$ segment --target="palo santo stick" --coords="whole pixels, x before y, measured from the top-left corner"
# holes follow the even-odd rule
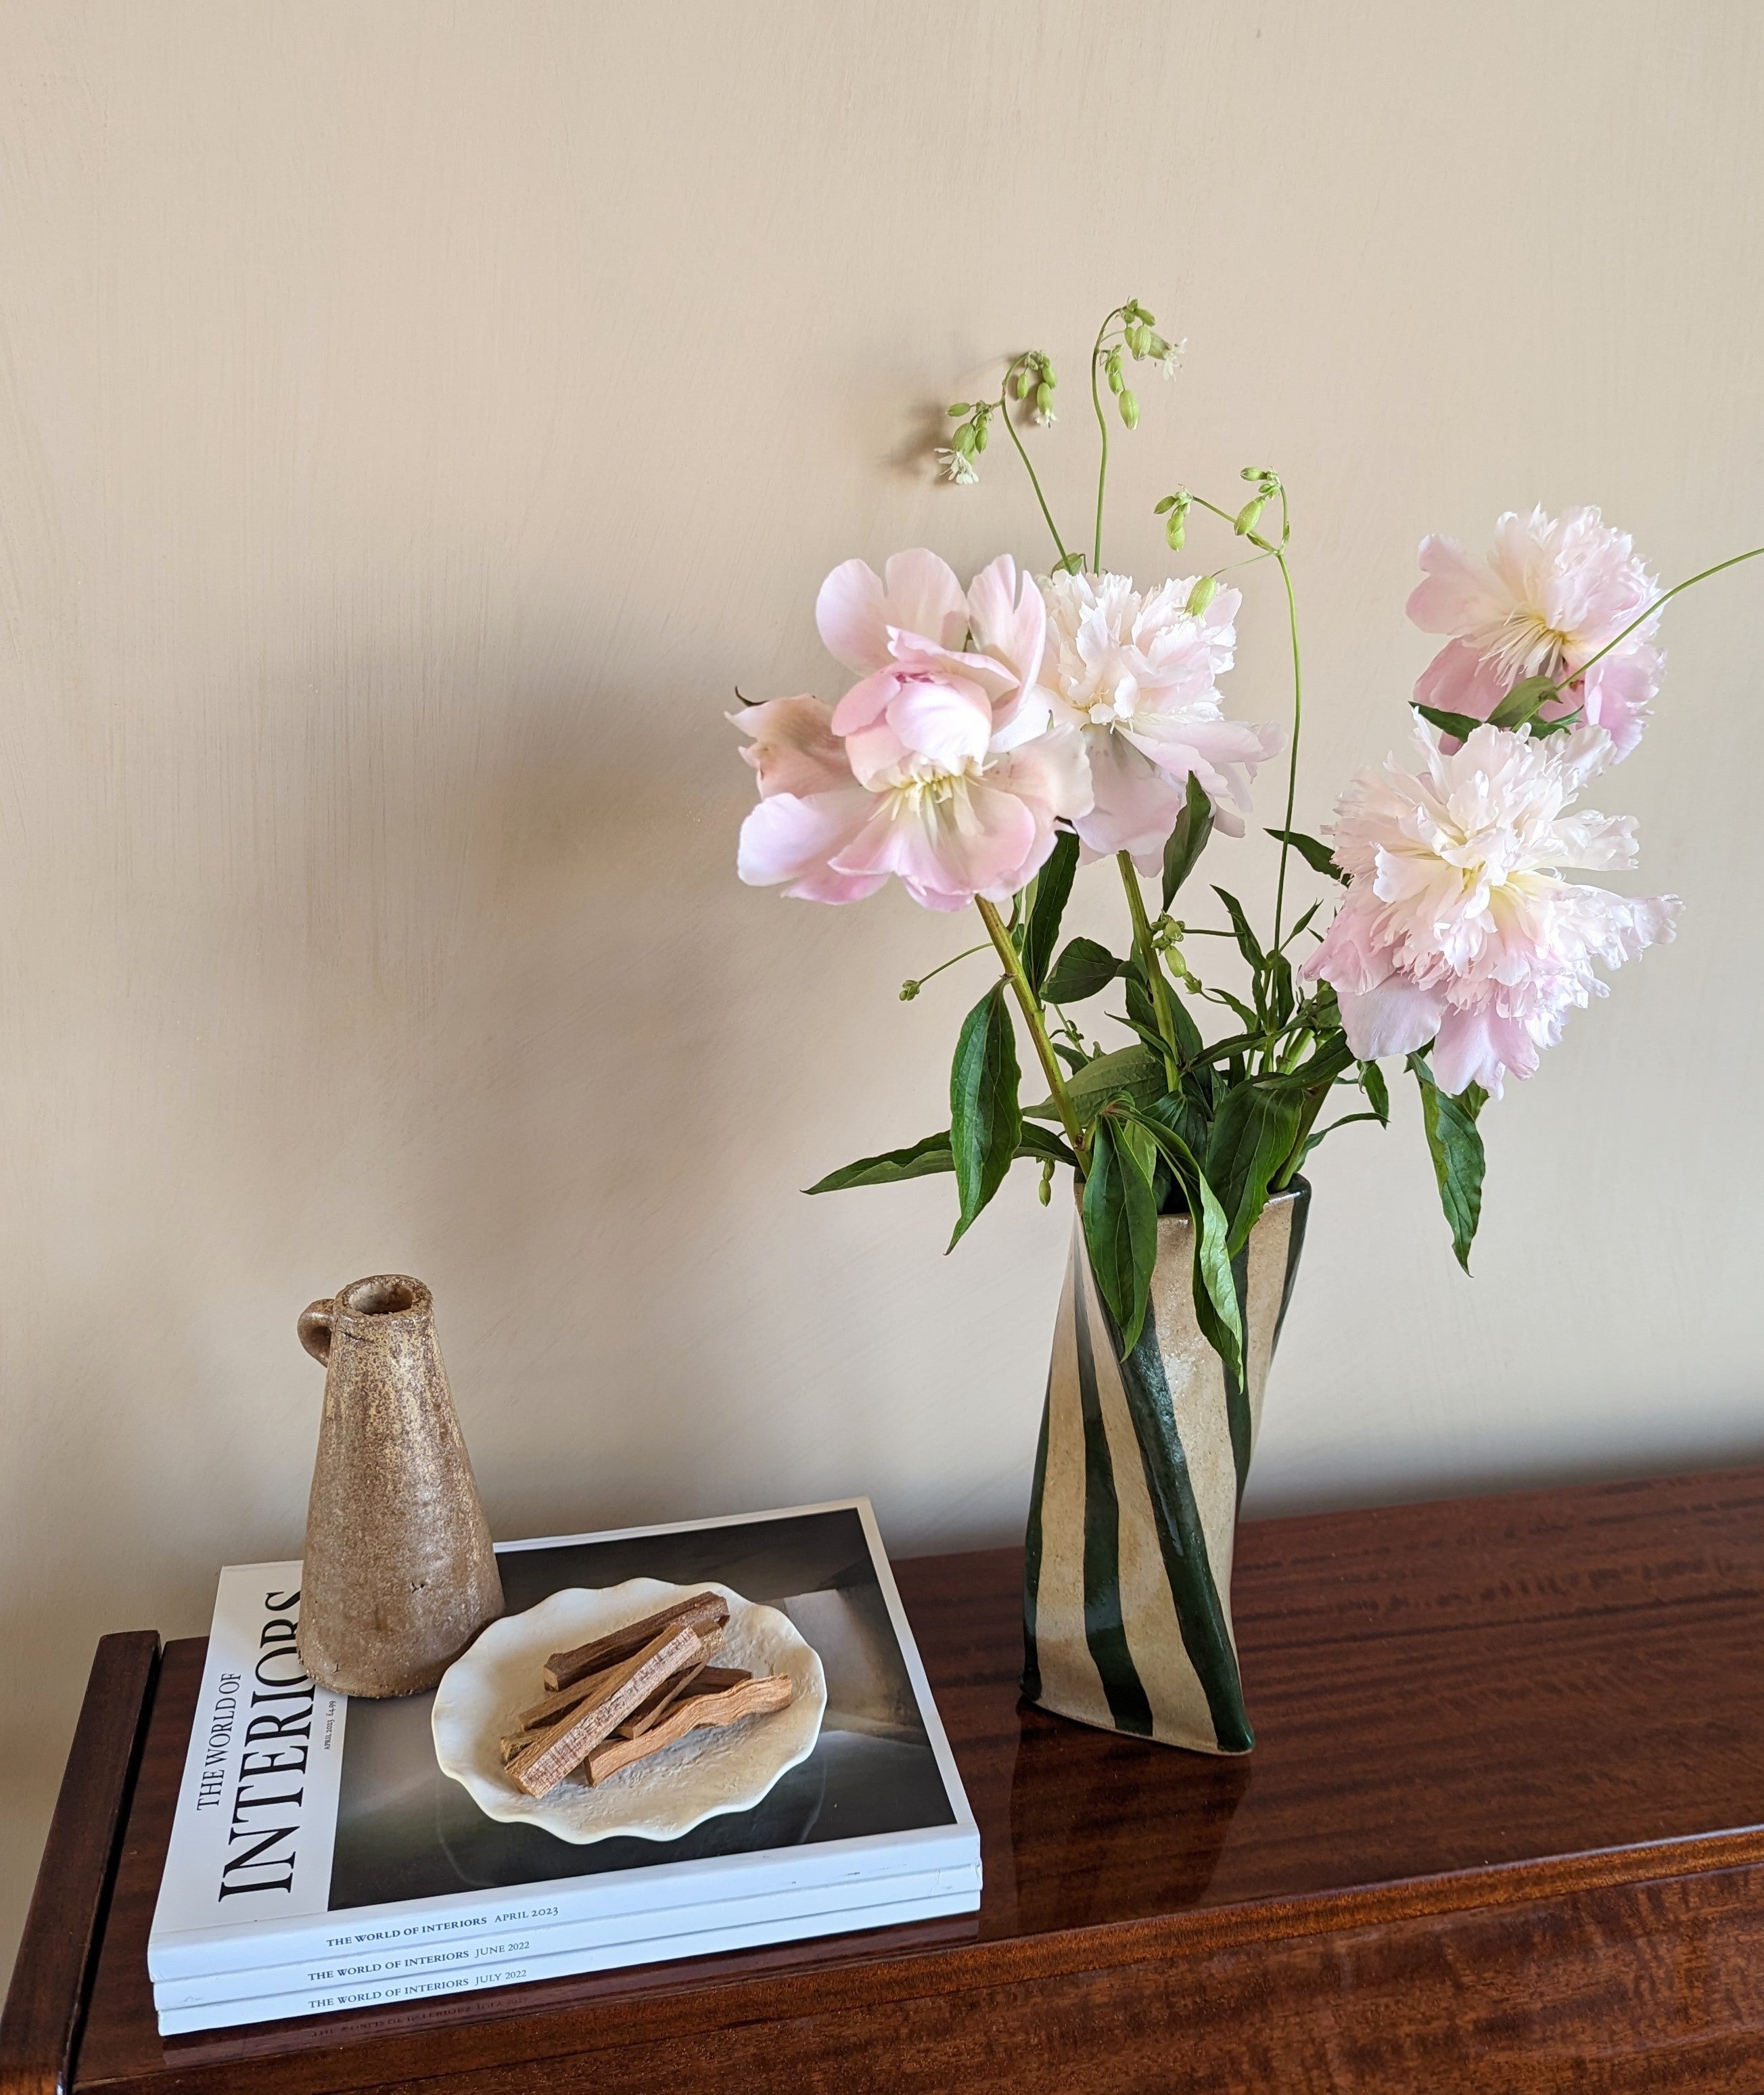
[[[694,1683],[701,1679],[708,1668],[703,1663],[662,1684],[653,1694],[616,1728],[613,1736],[638,1736],[692,1688]]]
[[[625,1660],[655,1638],[661,1631],[680,1627],[707,1627],[714,1623],[720,1629],[728,1621],[728,1602],[719,1594],[707,1591],[568,1651],[551,1654],[542,1675],[545,1687],[554,1692],[568,1687],[586,1676]]]
[[[702,1666],[692,1673],[680,1676],[660,1690],[616,1728],[614,1736],[628,1738],[640,1736],[677,1703],[686,1697],[721,1692],[752,1677],[746,1669]]]
[[[586,1700],[599,1676],[590,1674],[566,1688],[547,1696],[519,1714],[515,1720],[516,1728],[499,1740],[502,1763],[505,1767],[533,1742],[537,1736]],[[633,1724],[647,1711],[656,1716],[675,1701],[688,1681],[698,1676],[693,1672],[665,1684],[626,1722]],[[697,1671],[717,1675],[712,1684],[720,1689],[751,1677],[745,1669],[706,1668],[701,1664]],[[695,1631],[707,1656],[721,1647],[725,1637],[721,1627],[712,1623]],[[617,1728],[623,1735],[633,1736],[623,1724]]]
[[[673,1744],[698,1727],[724,1727],[751,1715],[771,1713],[786,1707],[793,1697],[793,1684],[788,1675],[779,1675],[746,1681],[716,1693],[693,1696],[679,1703],[656,1724],[637,1738],[609,1738],[588,1752],[585,1768],[590,1784],[599,1784],[630,1764]]]
[[[578,1706],[590,1690],[593,1676],[585,1676],[583,1679],[564,1689],[549,1694],[520,1713],[515,1720],[518,1731],[529,1732],[548,1727],[571,1709]]]
[[[599,1675],[585,1701],[547,1731],[541,1731],[509,1764],[507,1771],[524,1791],[534,1797],[542,1797],[664,1682],[679,1671],[699,1664],[705,1655],[701,1640],[690,1627],[677,1627],[662,1632],[621,1665]]]
[[[520,1733],[529,1733],[546,1727],[569,1710],[580,1705],[590,1692],[599,1672],[612,1670],[611,1666],[603,1666],[573,1680],[569,1685],[549,1694],[518,1714],[516,1723]],[[708,1653],[720,1649],[725,1638],[721,1626],[712,1622],[691,1625]],[[618,1632],[621,1638],[629,1632]]]

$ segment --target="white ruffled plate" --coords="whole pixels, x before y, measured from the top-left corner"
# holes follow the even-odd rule
[[[639,1577],[609,1588],[561,1590],[529,1610],[491,1622],[443,1676],[436,1692],[432,1719],[434,1747],[442,1771],[464,1786],[482,1811],[494,1820],[530,1824],[580,1845],[618,1836],[672,1840],[712,1816],[749,1809],[814,1749],[827,1702],[821,1660],[786,1615],[711,1580],[688,1588]],[[787,1708],[720,1729],[700,1729],[595,1786],[568,1776],[542,1799],[527,1796],[503,1770],[499,1744],[520,1712],[542,1696],[542,1670],[550,1654],[581,1644],[708,1589],[728,1601],[730,1616],[714,1665],[747,1668],[756,1677],[782,1673],[791,1678],[795,1692]]]

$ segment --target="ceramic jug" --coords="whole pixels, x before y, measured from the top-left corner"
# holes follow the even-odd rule
[[[435,1334],[430,1290],[410,1276],[385,1274],[360,1279],[303,1311],[298,1322],[301,1344],[326,1368],[324,1407],[307,1525],[298,1650],[308,1675],[321,1685],[355,1696],[385,1698],[430,1689],[484,1625],[504,1612],[499,1575]]]

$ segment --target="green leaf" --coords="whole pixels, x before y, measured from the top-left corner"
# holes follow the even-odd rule
[[[995,985],[965,1018],[959,1036],[951,1077],[951,1142],[960,1200],[960,1216],[951,1240],[951,1249],[995,1193],[1017,1152],[1021,1131],[1018,1089],[1019,1074],[1012,1024],[1004,982]]]
[[[1194,1229],[1193,1297],[1199,1326],[1230,1374],[1242,1379],[1243,1340],[1241,1318],[1231,1265],[1226,1215],[1191,1147],[1164,1114],[1150,1113],[1139,1116],[1139,1122],[1157,1145],[1183,1190]]]
[[[1130,1351],[1143,1328],[1156,1247],[1156,1213],[1150,1178],[1131,1149],[1118,1143],[1113,1124],[1106,1117],[1097,1122],[1081,1209],[1087,1245],[1097,1285],[1121,1333],[1123,1352]]]
[[[1184,804],[1165,847],[1162,876],[1161,909],[1167,912],[1174,897],[1197,861],[1212,833],[1214,820],[1213,804],[1192,772],[1187,780]]]
[[[1318,839],[1300,831],[1271,828],[1265,832],[1271,837],[1289,845],[1300,854],[1313,871],[1346,884],[1348,878],[1335,860],[1331,847]]]
[[[1067,1143],[1051,1132],[1026,1121],[1020,1127],[1018,1143],[1015,1153],[1017,1158],[1072,1165],[1075,1167],[1077,1161]]]
[[[805,1191],[809,1194],[896,1183],[922,1176],[954,1171],[956,1163],[948,1132],[926,1138],[909,1147],[858,1161],[830,1174]],[[1067,1143],[1049,1130],[1026,1123],[1021,1127],[1014,1158],[1074,1165],[1077,1161]]]
[[[1321,904],[1313,904],[1302,913],[1283,941],[1283,947],[1293,943],[1308,927],[1320,909]]]
[[[1422,1052],[1409,1054],[1407,1065],[1415,1075],[1422,1094],[1424,1126],[1445,1217],[1451,1229],[1455,1254],[1467,1274],[1470,1252],[1479,1226],[1485,1168],[1484,1150],[1475,1122],[1488,1094],[1474,1083],[1456,1096],[1440,1091]]]
[[[1361,1067],[1361,1087],[1376,1117],[1387,1127],[1389,1118],[1389,1097],[1386,1081],[1376,1061],[1362,1061]]]
[[[1025,971],[1038,995],[1041,995],[1078,863],[1080,846],[1075,835],[1062,832],[1056,838],[1052,852],[1040,869],[1030,887],[1020,949]]]
[[[1265,964],[1265,956],[1250,926],[1242,905],[1235,897],[1216,886],[1213,891],[1225,904],[1230,914],[1239,951],[1252,969],[1259,971]]]
[[[1531,722],[1544,704],[1561,695],[1558,686],[1549,677],[1540,675],[1526,678],[1513,688],[1489,716],[1491,723],[1499,728],[1511,730]]]
[[[1152,989],[1136,953],[1124,966],[1129,1021],[1161,1058],[1165,1052]],[[1194,1061],[1206,1052],[1200,1030],[1166,972],[1164,979],[1177,1056],[1184,1062]],[[1153,962],[1161,969],[1161,960]]]
[[[1543,738],[1555,734],[1566,732],[1582,724],[1580,709],[1576,708],[1569,713],[1548,720],[1535,717],[1528,723],[1530,734],[1535,738]]]
[[[1300,1082],[1289,1078],[1242,1083],[1229,1090],[1217,1109],[1204,1160],[1205,1175],[1216,1191],[1229,1222],[1227,1249],[1233,1257],[1242,1248],[1266,1200],[1270,1183],[1296,1147],[1304,1115],[1304,1102]]]
[[[1124,971],[1124,965],[1095,941],[1081,936],[1070,941],[1065,947],[1046,979],[1043,994],[1047,1002],[1061,1005],[1085,1000],[1096,994]]]
[[[1126,1001],[1128,1021],[1147,1043],[1160,1054],[1165,1052],[1156,1005],[1144,973],[1136,957],[1126,973]]]
[[[1082,1122],[1091,1119],[1111,1098],[1123,1093],[1137,1101],[1159,1095],[1165,1087],[1162,1059],[1140,1043],[1135,1044],[1090,1060],[1068,1080],[1066,1091]],[[1026,1109],[1039,1118],[1058,1120],[1060,1113],[1051,1097]]]
[[[1196,1160],[1204,1150],[1210,1125],[1210,1113],[1205,1103],[1189,1086],[1189,1079],[1185,1078],[1183,1091],[1177,1094],[1168,1094],[1135,1109],[1143,1118],[1174,1134],[1193,1153]]]
[[[812,1195],[862,1187],[890,1184],[955,1169],[950,1136],[947,1131],[926,1138],[906,1148],[860,1160],[831,1173],[804,1191]]]
[[[1205,1043],[1196,1023],[1176,987],[1173,984],[1169,989],[1169,1002],[1172,1024],[1180,1057],[1185,1062],[1196,1061],[1205,1054]]]
[[[1307,1159],[1328,1134],[1340,1127],[1360,1122],[1376,1122],[1385,1125],[1378,1113],[1369,1111],[1347,1115],[1310,1134],[1304,1142],[1301,1159]]]
[[[1434,726],[1461,741],[1467,740],[1476,729],[1485,723],[1470,716],[1418,704],[1412,709]]]

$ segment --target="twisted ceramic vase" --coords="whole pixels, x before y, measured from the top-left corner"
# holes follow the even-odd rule
[[[1192,1225],[1187,1215],[1161,1216],[1149,1310],[1139,1342],[1124,1361],[1076,1226],[1057,1321],[1026,1541],[1024,1692],[1030,1699],[1072,1719],[1209,1753],[1244,1754],[1254,1744],[1239,1675],[1229,1597],[1237,1514],[1259,1424],[1264,1387],[1302,1248],[1310,1188],[1298,1179],[1269,1201],[1233,1268],[1245,1338],[1245,1378],[1229,1376],[1197,1326],[1191,1294]]]

